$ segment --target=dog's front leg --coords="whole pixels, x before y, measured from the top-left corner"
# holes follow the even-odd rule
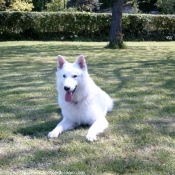
[[[56,129],[54,129],[50,132],[48,134],[48,138],[52,138],[57,137],[65,130],[70,130],[74,128],[74,123],[68,119],[63,118],[63,120],[54,128]]]
[[[92,126],[90,127],[86,136],[86,139],[89,141],[94,141],[96,140],[96,136],[100,133],[104,132],[104,130],[108,127],[108,123],[106,119],[107,118],[102,118],[104,119],[100,119],[94,122]]]

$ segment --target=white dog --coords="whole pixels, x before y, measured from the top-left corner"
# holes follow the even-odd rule
[[[80,55],[77,60],[73,63],[68,62],[60,55],[58,55],[57,66],[57,70],[56,74],[57,80],[58,102],[61,108],[63,117],[62,121],[59,123],[53,131],[49,132],[48,136],[49,138],[58,137],[61,132],[65,130],[69,130],[73,129],[77,126],[83,124],[87,124],[91,126],[88,131],[86,138],[89,141],[95,141],[98,134],[103,132],[108,126],[108,123],[105,117],[107,112],[112,110],[113,106],[113,100],[102,90],[98,87],[90,77],[88,73],[87,68],[86,62],[83,55]]]

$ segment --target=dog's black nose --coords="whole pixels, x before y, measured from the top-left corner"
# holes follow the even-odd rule
[[[67,91],[71,90],[70,89],[70,87],[68,86],[64,86],[64,90]]]

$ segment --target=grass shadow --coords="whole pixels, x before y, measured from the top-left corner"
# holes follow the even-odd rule
[[[29,136],[33,138],[33,137],[35,138],[42,137],[46,137],[49,131],[50,132],[54,127],[55,129],[55,126],[62,120],[53,120],[55,121],[45,122],[41,124],[35,124],[31,126],[28,126],[17,129],[14,133],[15,134],[22,134],[24,136]]]

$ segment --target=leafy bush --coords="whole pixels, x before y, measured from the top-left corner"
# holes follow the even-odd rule
[[[109,36],[111,21],[111,14],[86,13],[78,12],[73,13],[63,12],[4,12],[0,12],[0,41],[7,40],[61,40],[78,41],[82,40],[87,41],[109,41]],[[163,40],[175,40],[175,15],[135,15],[123,14],[123,28],[124,40],[156,40],[154,41]]]
[[[165,0],[167,1],[163,0],[157,0],[157,4],[156,2],[157,7],[161,9],[164,14],[175,14],[175,1],[173,0],[167,0],[169,1]]]
[[[57,12],[64,9],[64,4],[66,3],[62,0],[51,0],[51,2],[46,4],[46,8],[48,12]]]
[[[34,7],[32,1],[33,0],[18,1],[14,0],[10,5],[10,6],[9,10],[18,11],[32,11],[32,10]]]
[[[175,40],[175,15],[141,15],[137,14],[139,15],[124,15],[123,18],[123,32],[125,35],[125,39],[128,40],[143,40],[147,41],[152,40],[156,41]]]

